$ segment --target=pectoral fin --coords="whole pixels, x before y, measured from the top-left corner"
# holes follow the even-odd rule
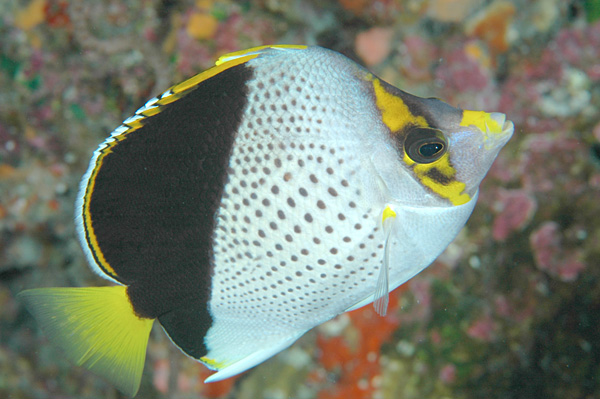
[[[374,295],[374,308],[377,313],[382,316],[386,315],[389,302],[389,275],[390,253],[390,238],[393,225],[392,224],[396,219],[396,214],[390,205],[385,207],[382,216],[382,220],[383,230],[385,234],[385,238],[384,255]]]

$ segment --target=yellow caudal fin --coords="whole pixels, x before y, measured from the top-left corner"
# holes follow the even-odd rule
[[[135,396],[139,387],[145,360],[146,350],[153,319],[140,318],[135,314],[126,294],[126,287],[120,286],[105,287],[65,288],[44,288],[27,290],[19,293],[18,297],[24,301],[27,308],[32,313],[51,342],[61,347],[70,360],[105,378],[125,394]]]

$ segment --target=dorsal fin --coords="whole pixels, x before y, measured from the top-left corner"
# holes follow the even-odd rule
[[[269,51],[274,50],[287,51],[292,50],[304,50],[309,46],[303,45],[265,45],[226,54],[220,57],[215,63],[216,66],[244,57],[253,56],[257,56]]]

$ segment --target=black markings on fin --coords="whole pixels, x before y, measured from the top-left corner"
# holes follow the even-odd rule
[[[195,303],[183,308],[172,310],[158,317],[158,319],[172,341],[185,353],[193,358],[198,359],[206,355],[207,351],[203,338],[212,324],[203,317],[203,313],[198,310],[207,304],[203,303]]]

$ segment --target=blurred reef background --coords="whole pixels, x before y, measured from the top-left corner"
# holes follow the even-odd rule
[[[72,217],[76,190],[93,151],[116,126],[150,98],[172,85],[207,68],[223,53],[272,43],[317,44],[344,53],[394,85],[419,96],[435,96],[462,108],[504,112],[516,124],[515,134],[484,181],[476,211],[458,238],[432,266],[393,293],[387,318],[377,317],[371,306],[344,315],[308,333],[291,348],[237,378],[206,385],[201,382],[211,373],[179,352],[158,327],[152,334],[139,398],[333,399],[338,398],[600,398],[600,0],[565,1],[561,0],[270,0],[248,1],[208,0],[112,0],[108,1],[4,0],[0,1],[0,398],[119,398],[124,397],[104,381],[64,360],[59,350],[50,345],[14,295],[26,288],[45,286],[89,286],[107,284],[89,270],[76,238]]]

